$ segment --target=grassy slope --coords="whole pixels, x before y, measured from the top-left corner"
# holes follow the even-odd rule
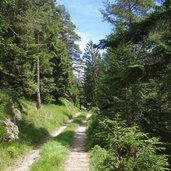
[[[47,135],[61,125],[78,112],[77,108],[72,105],[71,103],[64,99],[60,101],[60,104],[56,105],[51,104],[47,105],[43,105],[41,109],[38,111],[36,110],[34,102],[26,101],[22,101],[22,105],[24,109],[24,112],[22,112],[22,118],[18,123],[19,128],[20,132],[20,138],[19,140],[6,143],[0,143],[0,170],[2,170],[13,163],[16,159],[18,157],[27,152],[31,149],[35,147],[42,138]],[[1,112],[2,110],[0,110],[0,112],[1,119],[5,117],[10,116],[3,110],[4,114]]]
[[[32,166],[31,171],[48,171],[46,170],[55,171],[63,171],[64,168],[64,164],[70,151],[71,146],[73,141],[74,133],[75,130],[80,124],[84,119],[86,115],[86,113],[84,113],[80,116],[61,133],[58,137],[54,138],[47,143],[42,147],[41,154],[41,158]]]

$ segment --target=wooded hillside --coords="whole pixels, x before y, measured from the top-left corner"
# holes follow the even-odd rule
[[[104,9],[101,10],[104,20],[110,24],[112,24],[114,29],[107,39],[101,40],[100,45],[91,45],[88,55],[90,60],[86,63],[85,82],[84,86],[86,97],[86,106],[91,105],[99,109],[98,113],[90,127],[90,144],[99,145],[104,149],[95,148],[93,155],[95,155],[94,159],[98,164],[93,163],[96,170],[162,170],[155,160],[155,157],[147,160],[156,163],[144,165],[146,160],[141,163],[142,158],[147,159],[151,154],[146,154],[146,156],[141,156],[138,149],[140,141],[143,137],[143,132],[148,133],[149,137],[158,136],[165,144],[166,150],[162,153],[170,155],[171,131],[171,80],[171,26],[171,4],[170,0],[160,1],[136,1],[124,0],[111,1],[104,2]],[[107,49],[106,53],[98,58],[98,52],[92,53],[103,48]],[[137,131],[143,131],[137,136],[134,125],[138,126]],[[96,158],[103,156],[99,162]],[[89,88],[89,81],[93,85]],[[134,137],[137,142],[133,142]],[[135,165],[138,160],[139,164]],[[86,45],[90,47],[90,43]]]
[[[75,25],[71,22],[70,17],[64,6],[57,5],[55,1],[44,1],[24,0],[10,1],[6,1],[1,1],[0,8],[0,55],[0,88],[11,96],[14,101],[22,97],[37,100],[37,107],[41,108],[41,102],[49,103],[56,100],[60,97],[65,97],[77,103],[78,101],[78,93],[76,80],[73,74],[73,69],[72,67],[73,59],[78,59],[80,51],[78,46],[74,43],[80,39],[75,30]]]

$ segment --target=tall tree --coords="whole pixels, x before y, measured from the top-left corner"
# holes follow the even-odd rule
[[[10,89],[14,99],[22,96],[32,98],[37,97],[37,107],[40,108],[41,102],[50,102],[59,98],[60,97],[66,97],[70,98],[72,93],[72,98],[74,98],[72,92],[74,85],[74,79],[72,67],[72,58],[76,53],[78,56],[79,50],[75,43],[79,39],[78,35],[74,32],[75,27],[71,21],[68,14],[63,7],[59,6],[58,7],[54,1],[33,1],[18,0],[9,2],[4,8],[1,8],[2,20],[0,21],[8,21],[6,25],[6,29],[3,29],[2,40],[5,39],[11,41],[8,46],[2,47],[3,51],[1,54],[0,73],[1,77],[0,80],[3,84],[3,87]]]
[[[75,30],[75,26],[71,21],[70,17],[64,6],[58,6],[55,8],[55,12],[53,17],[56,22],[58,26],[58,30],[54,31],[55,27],[54,28],[55,24],[52,25],[51,30],[51,35],[49,40],[50,42],[49,47],[53,53],[52,54],[53,72],[54,82],[56,87],[53,93],[56,99],[60,97],[62,97],[71,98],[74,102],[75,100],[73,99],[77,99],[77,91],[75,88],[76,86],[76,82],[74,78],[73,71],[73,62],[75,59],[75,57],[79,57],[78,53],[80,53],[78,46],[74,43],[79,40],[80,40],[80,37],[76,34]],[[54,39],[52,39],[52,38],[52,34],[56,35],[54,36],[53,35]],[[56,36],[58,39],[54,38]]]
[[[100,61],[101,56],[100,55],[99,51],[95,48],[93,41],[90,41],[87,45],[84,53],[83,58],[85,62],[84,85],[84,93],[86,101],[86,104],[92,106],[97,106],[96,92],[97,86],[97,81],[98,69],[99,71],[98,65]]]
[[[142,18],[139,22],[133,23],[133,21],[129,27],[125,25],[122,20],[117,22],[115,31],[109,36],[107,42],[109,46],[107,53],[107,57],[105,61],[106,67],[103,71],[103,77],[99,79],[101,82],[98,88],[98,99],[100,108],[104,111],[104,114],[111,118],[118,113],[127,121],[127,125],[131,125],[137,123],[146,131],[154,135],[161,136],[164,141],[170,143],[171,139],[170,134],[170,126],[171,121],[170,116],[170,106],[171,108],[170,99],[171,95],[169,90],[171,86],[170,83],[171,48],[170,39],[170,6],[168,1],[164,1],[162,5],[158,7],[147,17]]]

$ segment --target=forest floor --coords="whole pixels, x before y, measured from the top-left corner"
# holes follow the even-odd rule
[[[67,162],[66,160],[65,169],[63,170],[68,171],[89,171],[89,166],[88,153],[86,152],[85,145],[87,137],[86,136],[86,132],[87,122],[90,117],[91,117],[91,113],[88,113],[87,117],[86,118],[83,122],[77,129],[75,132],[75,134],[73,144],[70,155],[69,156]]]
[[[51,134],[51,135],[45,138],[40,142],[36,148],[37,149],[32,150],[27,154],[21,157],[16,161],[14,165],[4,170],[7,171],[28,171],[30,167],[33,163],[39,159],[40,155],[41,146],[47,142],[50,138],[57,137],[60,133],[61,135],[62,131],[68,127],[70,123],[71,123],[75,120],[73,119],[76,118],[81,114],[79,113],[77,113],[74,117],[74,118],[68,121],[67,124],[64,125],[60,127],[52,133]]]

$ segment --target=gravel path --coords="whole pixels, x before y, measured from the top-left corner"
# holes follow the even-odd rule
[[[18,159],[14,165],[6,169],[5,171],[29,171],[29,167],[37,160],[39,159],[40,155],[40,147],[50,139],[50,138],[58,136],[68,125],[74,121],[74,119],[75,118],[79,116],[80,114],[81,113],[77,113],[74,117],[74,118],[72,119],[68,121],[65,125],[60,127],[52,133],[51,134],[50,136],[45,138],[38,146],[35,150],[32,150],[27,154]]]
[[[91,113],[90,112],[87,116],[86,120],[83,122],[81,126],[77,129],[75,133],[74,140],[72,148],[72,150],[65,165],[65,171],[89,171],[89,165],[88,154],[85,149],[86,138],[86,128],[88,119],[91,117]]]

